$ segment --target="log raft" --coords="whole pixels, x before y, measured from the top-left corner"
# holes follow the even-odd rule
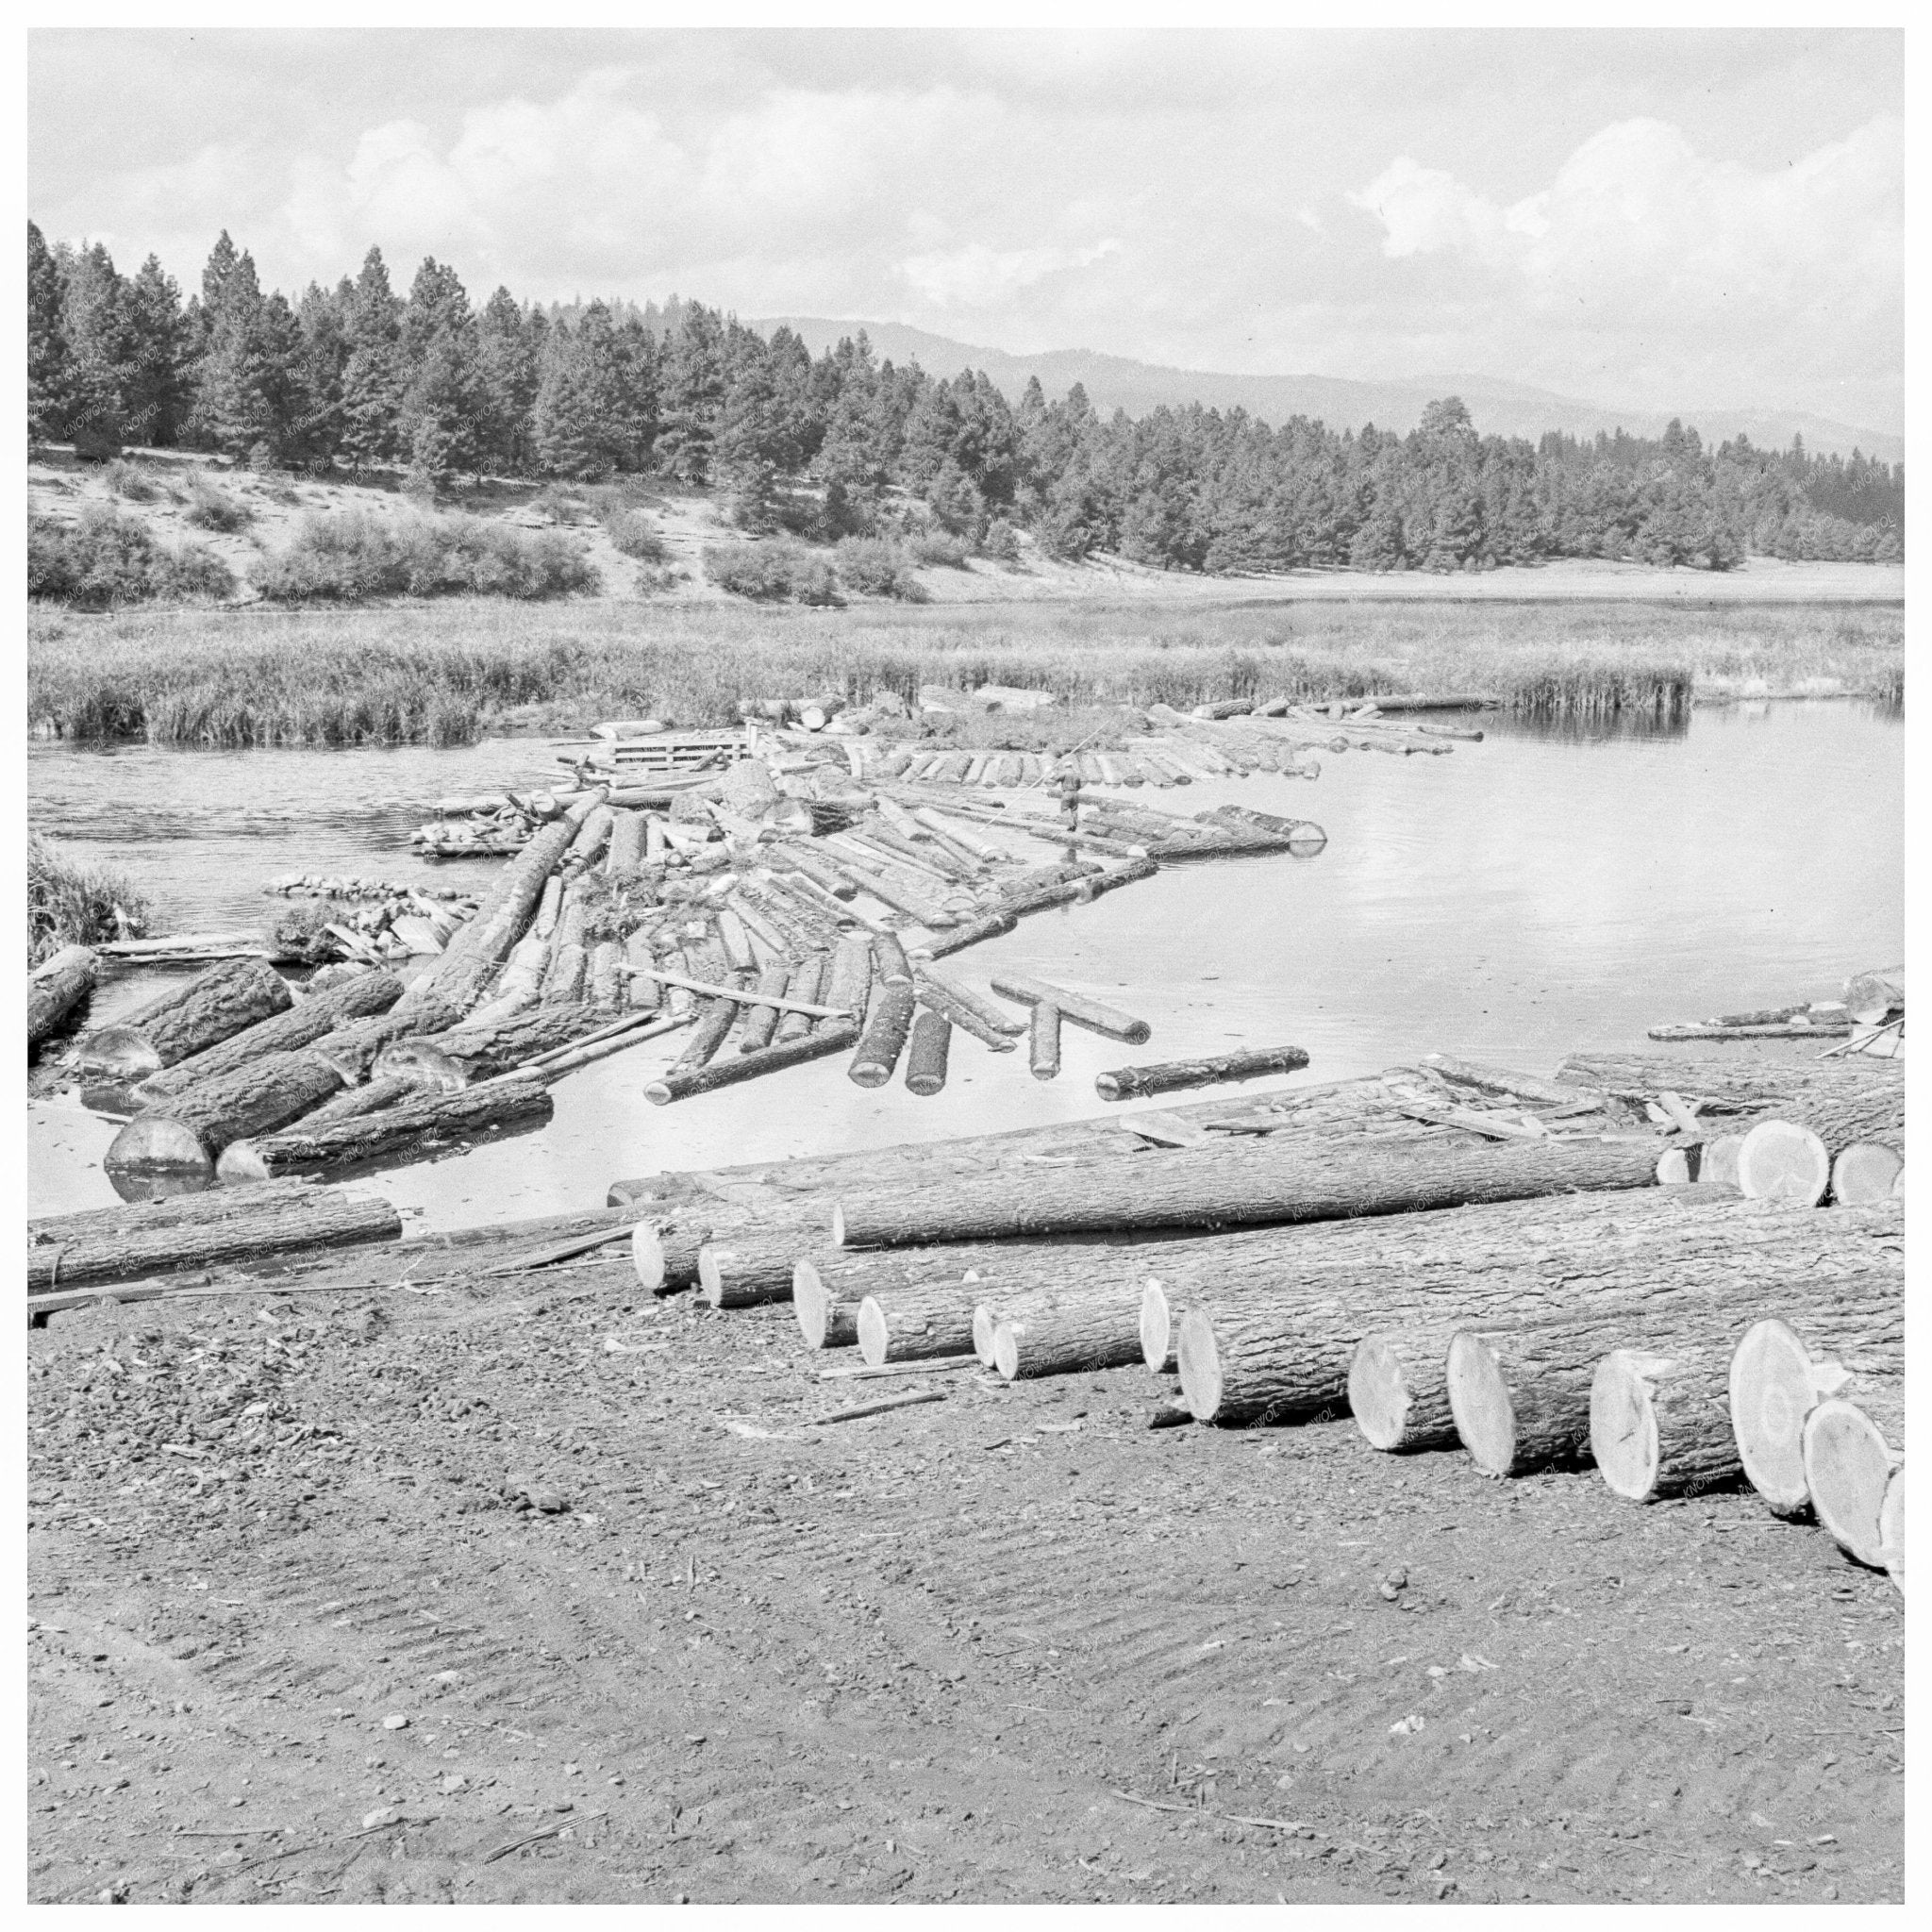
[[[252,957],[226,961],[163,993],[121,1022],[85,1035],[75,1049],[82,1069],[116,1080],[137,1080],[181,1062],[290,1008],[293,1003],[289,986],[265,960]]]

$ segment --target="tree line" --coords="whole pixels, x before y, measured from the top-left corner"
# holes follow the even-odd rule
[[[1014,405],[979,371],[942,378],[875,357],[863,332],[815,357],[788,327],[765,336],[698,302],[526,304],[501,286],[478,308],[453,269],[427,258],[400,294],[377,248],[330,290],[313,282],[295,299],[262,289],[253,259],[223,232],[189,298],[152,255],[128,277],[101,244],[51,247],[28,222],[28,436],[103,455],[128,443],[208,450],[260,467],[400,472],[430,492],[487,475],[592,481],[628,474],[720,493],[743,528],[828,538],[878,531],[908,494],[946,531],[998,551],[1023,527],[1055,557],[1110,552],[1160,568],[1213,573],[1321,566],[1466,571],[1558,558],[1604,558],[1727,570],[1747,555],[1893,561],[1902,556],[1904,464],[1756,448],[1744,437],[1711,447],[1674,421],[1662,437],[1545,435],[1539,442],[1479,434],[1457,398],[1431,403],[1415,431],[1336,430],[1299,415],[1275,427],[1241,410],[1160,408],[1138,419],[1097,413],[1079,386],[1050,401],[1035,378]]]

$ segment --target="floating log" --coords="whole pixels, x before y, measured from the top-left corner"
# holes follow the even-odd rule
[[[1024,1022],[1016,1029],[1010,1021],[1004,1020],[998,1027],[987,1022],[976,1004],[970,1006],[960,1002],[952,984],[922,971],[916,974],[914,985],[918,1001],[933,1017],[957,1025],[996,1053],[1009,1053],[1016,1049],[1012,1032],[1024,1030]]]
[[[1740,1192],[1748,1197],[1776,1199],[1812,1208],[1822,1201],[1830,1185],[1832,1166],[1830,1154],[1823,1141],[1808,1129],[1794,1123],[1772,1119],[1758,1124],[1744,1137],[1738,1153],[1738,1180]]]
[[[1362,1435],[1374,1448],[1389,1453],[1408,1453],[1454,1446],[1458,1439],[1448,1394],[1445,1362],[1455,1325],[1426,1319],[1398,1329],[1378,1331],[1363,1337],[1352,1357],[1346,1388],[1347,1403]]]
[[[1843,1038],[1853,1030],[1848,1018],[1812,1020],[1800,1018],[1792,1021],[1740,1024],[1707,1023],[1685,1023],[1659,1024],[1647,1029],[1647,1038],[1661,1041],[1731,1041],[1762,1039],[1805,1039]]]
[[[1236,806],[1227,805],[1214,808],[1211,812],[1196,816],[1261,832],[1282,842],[1294,856],[1312,856],[1323,850],[1327,842],[1325,830],[1314,823],[1273,815]]]
[[[230,1074],[267,1056],[308,1047],[348,1022],[385,1013],[403,996],[402,981],[390,972],[374,971],[356,974],[322,991],[305,995],[287,1008],[169,1068],[149,1076],[139,1095],[148,1109],[209,1079]]]
[[[1817,1404],[1804,1421],[1802,1436],[1803,1466],[1813,1509],[1820,1525],[1857,1561],[1875,1568],[1887,1566],[1891,1552],[1882,1518],[1887,1491],[1894,1471],[1905,1461],[1905,1391],[1903,1375],[1868,1383],[1854,1400],[1833,1395]]]
[[[575,878],[566,884],[558,925],[551,941],[539,997],[542,1005],[567,1008],[576,1006],[585,996],[590,952],[586,942],[586,907],[583,893]]]
[[[729,993],[745,991],[741,989],[721,989],[721,995],[708,999],[700,1005],[691,1037],[670,1069],[668,1077],[684,1075],[703,1069],[714,1058],[740,1015],[740,1005]],[[741,1064],[742,1057],[734,1057]]]
[[[1208,1227],[1338,1219],[1568,1192],[1655,1186],[1655,1145],[1629,1141],[1531,1143],[1474,1147],[1440,1141],[1391,1149],[1344,1144],[1315,1154],[1299,1139],[1274,1145],[1265,1139],[1252,1145],[1141,1157],[1131,1163],[1084,1162],[1041,1174],[1024,1190],[1005,1176],[968,1176],[934,1184],[914,1196],[898,1190],[852,1191],[841,1197],[834,1212],[834,1242],[842,1246],[891,1246],[1139,1227]]]
[[[1828,1395],[1855,1397],[1868,1386],[1884,1388],[1904,1372],[1904,1296],[1899,1279],[1883,1279],[1837,1293],[1827,1305],[1822,1297],[1802,1312],[1753,1321],[1732,1353],[1726,1379],[1731,1425],[1745,1477],[1774,1514],[1802,1517],[1811,1501],[1802,1454],[1802,1427],[1813,1406]],[[1863,1218],[1883,1209],[1842,1209],[1843,1215]],[[1895,1234],[1898,1254],[1903,1252],[1902,1225]],[[1836,1215],[1815,1217],[1820,1222],[1838,1220]]]
[[[814,951],[791,970],[785,989],[787,1007],[779,1015],[774,1036],[775,1042],[783,1044],[807,1036],[814,1024],[811,1015],[801,1008],[823,1003],[823,996],[829,969],[828,955]]]
[[[404,1038],[386,1044],[376,1056],[371,1071],[374,1078],[401,1073],[449,1092],[508,1072],[541,1056],[575,1044],[610,1023],[589,1008],[576,1005],[527,1007],[496,1022],[478,1024],[476,1015],[454,1028],[425,1038]]]
[[[591,805],[573,806],[564,818],[541,827],[515,857],[477,908],[477,913],[458,932],[425,979],[405,995],[405,1004],[415,1004],[433,996],[462,1010],[476,1003],[492,975],[527,927],[552,873],[560,865]],[[602,805],[603,789],[585,795],[587,800]]]
[[[1308,1054],[1299,1047],[1286,1046],[1263,1049],[1250,1049],[1225,1055],[1144,1066],[1118,1068],[1096,1074],[1096,1090],[1104,1100],[1118,1101],[1211,1084],[1237,1082],[1270,1074],[1296,1072],[1308,1065]]]
[[[897,937],[890,933],[879,933],[873,938],[871,948],[874,979],[879,984],[890,987],[910,985],[914,982],[914,975],[903,945]]]
[[[711,1059],[708,1064],[678,1065],[645,1087],[645,1098],[656,1105],[665,1105],[843,1051],[858,1039],[858,1025],[848,1019],[823,1021],[812,1033],[751,1052]]]
[[[790,964],[781,960],[765,968],[759,975],[757,988],[760,1003],[749,1007],[745,1011],[738,1045],[741,1054],[761,1051],[771,1045],[779,1021],[780,1008],[773,1002],[786,997],[793,974]]]
[[[248,1260],[307,1248],[400,1239],[402,1222],[391,1205],[382,1200],[352,1200],[336,1191],[297,1182],[206,1192],[38,1220],[28,1225],[26,1287],[33,1293],[164,1273],[176,1268]]]
[[[490,1082],[454,1093],[424,1095],[361,1117],[337,1120],[312,1128],[300,1124],[265,1137],[237,1141],[223,1153],[216,1171],[223,1181],[242,1181],[276,1177],[287,1174],[324,1172],[382,1159],[416,1159],[493,1129],[527,1128],[549,1121],[555,1106],[544,1087],[534,1081]]]
[[[994,1001],[987,998],[951,975],[935,972],[928,966],[915,964],[914,981],[922,990],[922,998],[928,986],[942,994],[952,1007],[974,1016],[981,1024],[974,1037],[985,1038],[988,1033],[1003,1036],[1018,1037],[1027,1033],[1027,1023],[1014,1017]]]
[[[1029,1033],[1029,1066],[1034,1078],[1043,1080],[1058,1078],[1061,1066],[1061,1016],[1059,1008],[1042,1000],[1032,1007]]]
[[[1863,1205],[1890,1198],[1904,1167],[1903,1156],[1893,1147],[1875,1141],[1854,1141],[1840,1151],[1831,1164],[1831,1198],[1840,1206]]]
[[[1524,1100],[1539,1107],[1602,1108],[1605,1097],[1602,1092],[1585,1086],[1565,1084],[1469,1062],[1432,1053],[1418,1064],[1453,1083],[1493,1094]]]
[[[345,1087],[303,1118],[306,1127],[313,1128],[340,1120],[350,1119],[372,1113],[426,1091],[426,1081],[412,1072],[386,1074],[360,1086]]]
[[[920,957],[929,960],[944,958],[989,939],[1002,936],[1015,930],[1018,921],[1011,911],[1000,910],[958,926],[947,932],[937,933],[920,941],[917,949]]]
[[[1748,1267],[1774,1280],[1800,1275],[1812,1250],[1794,1254],[1792,1209],[1688,1188],[1561,1198],[1307,1230],[1299,1245],[1280,1244],[1273,1254],[1255,1237],[1229,1243],[1220,1273],[1203,1281],[1170,1257],[1149,1271],[1165,1292],[1143,1295],[1143,1340],[1151,1361],[1165,1348],[1175,1305],[1183,1305],[1174,1347],[1188,1406],[1199,1420],[1222,1423],[1294,1420],[1341,1408],[1361,1342],[1372,1334],[1408,1341],[1443,1324],[1498,1330],[1555,1321],[1585,1306],[1642,1315],[1641,1294],[1666,1302],[1679,1284],[1727,1283],[1734,1293]],[[1849,1225],[1826,1233],[1818,1252],[1825,1267],[1876,1267],[1870,1234]],[[1405,1351],[1400,1366],[1405,1379],[1435,1402],[1433,1357]]]
[[[301,1049],[264,1056],[236,1071],[206,1080],[136,1116],[119,1131],[104,1158],[104,1170],[111,1175],[159,1174],[211,1178],[219,1154],[236,1140],[270,1132],[311,1112],[344,1086],[341,1071],[319,1054]]]
[[[85,1035],[77,1045],[77,1059],[84,1069],[115,1079],[134,1079],[159,1072],[204,1051],[293,1005],[290,988],[277,973],[261,958],[243,958],[219,964],[162,994],[123,1021]]]
[[[848,1071],[848,1078],[863,1088],[876,1088],[889,1083],[895,1070],[912,1023],[916,995],[908,976],[908,984],[884,984],[875,992],[870,1011]]]
[[[906,1085],[909,1091],[921,1097],[931,1097],[942,1091],[946,1083],[952,1024],[943,1012],[927,1009],[919,1011],[913,1021],[907,1058]]]
[[[409,1003],[408,994],[386,1013],[351,1021],[337,1026],[314,1041],[311,1050],[330,1060],[349,1082],[358,1082],[369,1077],[383,1049],[395,1040],[427,1034],[453,1024],[459,1016],[454,1008],[435,1000]]]
[[[1128,1043],[1142,1043],[1152,1036],[1150,1024],[1095,1000],[1027,976],[1002,972],[991,974],[991,989],[1001,996],[1024,1005],[1049,1004],[1058,1009],[1063,1021]]]
[[[91,995],[98,977],[98,956],[92,948],[70,944],[59,949],[32,973],[28,990],[28,1052],[30,1058]]]

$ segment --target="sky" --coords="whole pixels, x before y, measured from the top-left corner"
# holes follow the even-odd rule
[[[477,301],[502,283],[525,299],[691,296],[738,312],[886,319],[1017,353],[1078,347],[1197,369],[1387,378],[1472,373],[1633,408],[1798,408],[1891,434],[1903,434],[1903,38],[1894,31],[798,32],[349,31],[38,31],[29,37],[29,211],[52,240],[101,240],[128,271],[152,250],[189,290],[222,228],[253,253],[266,283],[291,291],[353,272],[373,242],[403,286],[425,254],[454,265]]]

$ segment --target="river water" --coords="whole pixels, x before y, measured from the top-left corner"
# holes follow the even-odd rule
[[[576,1072],[557,1085],[550,1126],[440,1161],[384,1171],[365,1184],[431,1228],[598,1207],[616,1177],[1047,1124],[1104,1112],[1092,1076],[1118,1064],[1292,1041],[1310,1053],[1307,1072],[1241,1091],[1345,1077],[1439,1051],[1546,1074],[1571,1049],[1641,1045],[1648,1024],[1832,994],[1847,974],[1903,957],[1903,725],[1872,707],[1840,701],[1700,708],[1683,732],[1569,735],[1484,717],[1488,738],[1445,757],[1324,756],[1318,783],[1259,775],[1136,796],[1178,810],[1233,802],[1320,820],[1330,841],[1318,858],[1263,858],[1180,865],[1095,903],[1041,914],[951,963],[975,984],[997,964],[1108,997],[1151,1020],[1153,1042],[1136,1050],[1069,1027],[1058,1082],[1033,1081],[1023,1052],[997,1057],[956,1034],[950,1085],[935,1099],[853,1086],[838,1058],[662,1109],[644,1102],[641,1089],[682,1046],[678,1034]],[[489,880],[490,861],[438,866],[410,857],[407,835],[438,796],[533,782],[557,756],[539,740],[502,740],[465,749],[211,752],[34,744],[28,761],[32,822],[87,858],[115,864],[153,897],[158,931],[254,926],[264,915],[266,880],[284,872],[350,873],[442,884]],[[65,1092],[31,1103],[29,1190],[35,1213],[65,1211],[114,1199],[99,1163],[115,1128]],[[94,1012],[107,1019],[150,995],[156,976],[133,974],[103,989]]]

